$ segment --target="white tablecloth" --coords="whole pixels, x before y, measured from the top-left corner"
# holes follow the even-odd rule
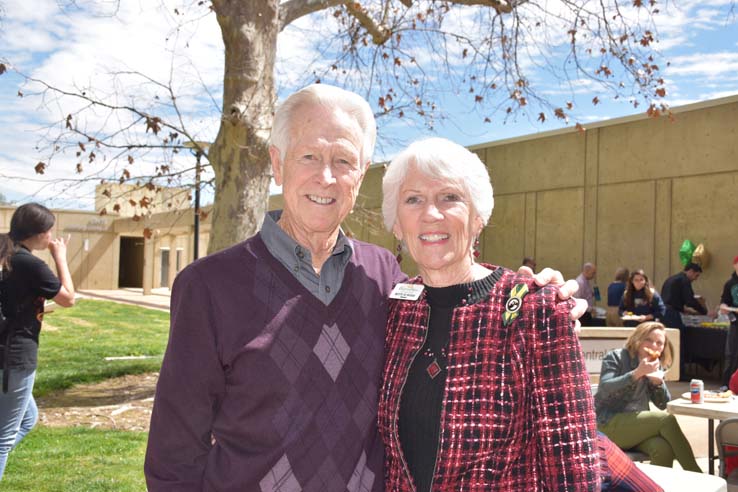
[[[727,492],[728,490],[726,481],[719,477],[702,473],[698,473],[637,462],[636,465],[667,492]]]

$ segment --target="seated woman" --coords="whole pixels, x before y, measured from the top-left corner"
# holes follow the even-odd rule
[[[671,396],[663,378],[662,368],[667,370],[672,361],[673,346],[666,338],[664,324],[650,321],[639,324],[627,340],[624,348],[610,351],[603,358],[599,384],[595,399],[598,428],[622,449],[637,449],[649,455],[652,464],[672,467],[675,457],[683,468],[690,471],[702,472],[695,460],[693,452],[675,417],[664,410]],[[649,410],[649,401],[662,410],[653,411]]]
[[[665,312],[665,306],[663,301],[659,294],[651,287],[649,279],[641,268],[632,272],[629,279],[619,307],[619,313],[622,317],[625,313],[630,313],[637,318],[623,321],[625,327],[634,327],[645,321],[650,321],[663,320]]]
[[[417,264],[421,276],[398,286],[391,296],[386,339],[386,358],[379,400],[379,429],[385,445],[385,485],[387,491],[435,490],[500,491],[527,491],[550,490],[585,491],[600,490],[598,443],[589,380],[578,339],[569,316],[571,301],[561,301],[552,287],[537,288],[532,279],[495,265],[475,262],[475,245],[493,210],[493,193],[487,169],[475,154],[448,140],[435,138],[416,142],[398,155],[389,166],[383,179],[383,215],[386,224]]]

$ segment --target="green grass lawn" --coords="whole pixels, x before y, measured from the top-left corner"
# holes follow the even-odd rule
[[[51,428],[38,426],[10,454],[4,478],[0,484],[0,490],[39,492],[141,492],[146,490],[143,472],[143,459],[146,443],[146,432],[105,431],[83,428]]]
[[[111,302],[82,299],[74,307],[66,309],[59,308],[45,317],[44,322],[50,329],[42,329],[39,352],[39,365],[34,394],[39,397],[53,390],[68,388],[75,384],[95,382],[122,375],[158,371],[167,342],[169,317],[167,312]],[[156,356],[150,359],[105,361],[105,357],[134,356],[141,355]]]
[[[40,396],[53,390],[67,388],[76,384],[95,382],[122,375],[158,371],[167,342],[169,314],[165,312],[105,301],[79,300],[74,308],[64,309],[60,308],[46,316],[41,334],[37,375],[34,395]],[[143,473],[143,465],[147,434],[142,432],[117,431],[83,428],[50,428],[38,425],[10,455],[0,491],[67,492],[140,492],[146,490]],[[105,361],[105,356],[154,355],[153,359]]]

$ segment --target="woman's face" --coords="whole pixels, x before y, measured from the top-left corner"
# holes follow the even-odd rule
[[[437,279],[449,279],[448,285],[468,280],[471,273],[471,248],[474,240],[481,230],[483,225],[482,221],[475,213],[469,196],[460,183],[447,180],[440,180],[427,176],[411,167],[400,188],[396,223],[393,228],[396,237],[404,242],[409,253],[418,265],[421,275],[427,279],[434,279],[433,285],[445,285]]]
[[[29,243],[30,249],[37,250],[42,250],[47,249],[52,237],[52,231],[51,229],[45,232],[37,234],[30,239]]]
[[[658,328],[651,331],[641,343],[638,350],[638,355],[639,359],[647,358],[648,354],[643,347],[647,347],[653,351],[662,353],[666,342],[665,330]]]
[[[644,276],[642,275],[637,274],[633,276],[633,280],[632,280],[635,290],[639,291],[643,289],[646,284],[646,280]]]

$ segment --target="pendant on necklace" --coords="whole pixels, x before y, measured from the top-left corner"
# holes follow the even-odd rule
[[[426,371],[432,380],[433,379],[443,370],[439,364],[435,358],[434,358],[432,362],[427,366]]]

